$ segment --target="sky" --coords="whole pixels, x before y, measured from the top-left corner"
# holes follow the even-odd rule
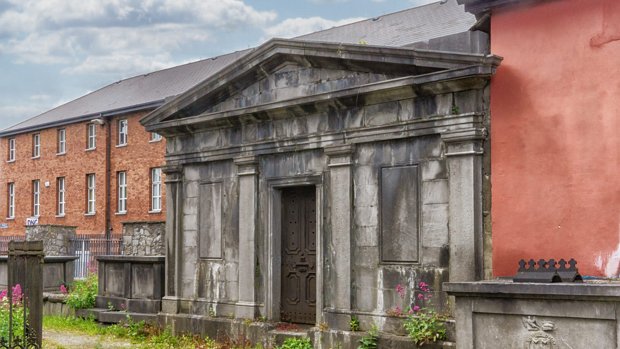
[[[288,38],[437,1],[432,0],[11,0],[0,0],[0,130],[32,117],[121,79],[181,64],[256,46],[273,37]]]

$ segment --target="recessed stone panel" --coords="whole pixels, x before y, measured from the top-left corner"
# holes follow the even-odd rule
[[[199,222],[200,258],[222,258],[222,186],[220,182],[216,183],[200,184],[200,207]]]
[[[381,255],[383,262],[414,262],[418,261],[419,226],[418,221],[418,165],[382,168],[381,173]]]

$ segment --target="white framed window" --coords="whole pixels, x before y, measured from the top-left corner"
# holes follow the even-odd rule
[[[117,172],[117,179],[118,187],[117,194],[118,198],[117,203],[117,213],[127,213],[127,176],[125,171]]]
[[[60,216],[64,216],[65,214],[65,178],[63,177],[58,177],[57,180],[57,215]]]
[[[162,140],[162,136],[159,134],[155,132],[151,132],[151,137],[150,141],[152,142],[156,142]]]
[[[41,142],[40,134],[38,133],[34,133],[32,137],[33,146],[32,149],[32,156],[33,158],[37,158],[40,157],[40,146],[41,148],[40,140]]]
[[[86,202],[86,214],[94,214],[96,209],[95,207],[96,199],[96,179],[95,174],[86,174],[86,185],[87,189]]]
[[[87,149],[85,150],[91,150],[96,148],[96,124],[90,122],[87,126]]]
[[[40,214],[40,180],[34,180],[33,179],[32,184],[33,201],[32,214],[34,216],[39,216]]]
[[[8,183],[7,188],[7,218],[14,218],[15,216],[15,184],[13,183]]]
[[[65,154],[66,152],[66,129],[62,128],[57,130],[57,154]]]
[[[118,135],[117,146],[122,146],[127,145],[128,137],[128,124],[126,119],[120,119],[118,123]]]
[[[11,138],[9,139],[8,140],[8,161],[15,161],[16,157],[16,140],[15,138]]]
[[[151,211],[156,212],[161,211],[162,207],[162,172],[161,168],[152,168],[151,171]]]

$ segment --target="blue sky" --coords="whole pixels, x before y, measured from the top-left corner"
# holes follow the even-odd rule
[[[291,37],[432,2],[437,0],[139,0],[0,0],[0,129],[34,116],[113,82],[139,74],[255,46],[272,37]]]

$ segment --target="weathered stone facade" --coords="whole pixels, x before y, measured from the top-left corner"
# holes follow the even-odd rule
[[[143,120],[147,128],[167,136],[167,188],[166,295],[163,302],[163,323],[189,315],[286,320],[290,314],[283,304],[305,302],[314,305],[311,324],[326,323],[332,329],[347,329],[351,316],[357,316],[365,329],[373,322],[388,330],[387,317],[393,310],[415,304],[414,289],[423,281],[433,286],[435,305],[444,310],[448,301],[441,289],[441,282],[481,279],[484,273],[482,215],[483,144],[486,137],[488,81],[499,62],[498,57],[335,44],[314,44],[274,39],[213,78],[202,83]],[[300,188],[312,188],[306,198],[291,195]],[[288,264],[295,253],[301,253],[293,270]],[[405,296],[400,297],[397,285],[404,286]]]
[[[72,239],[75,239],[76,235],[76,227],[72,226],[50,225],[36,225],[34,226],[26,226],[26,240],[30,241],[37,240],[43,240],[44,252],[46,256],[73,256],[72,245]]]
[[[165,222],[123,222],[123,229],[122,237],[123,245],[123,255],[128,256],[164,256],[165,254],[164,244],[165,226]]]

